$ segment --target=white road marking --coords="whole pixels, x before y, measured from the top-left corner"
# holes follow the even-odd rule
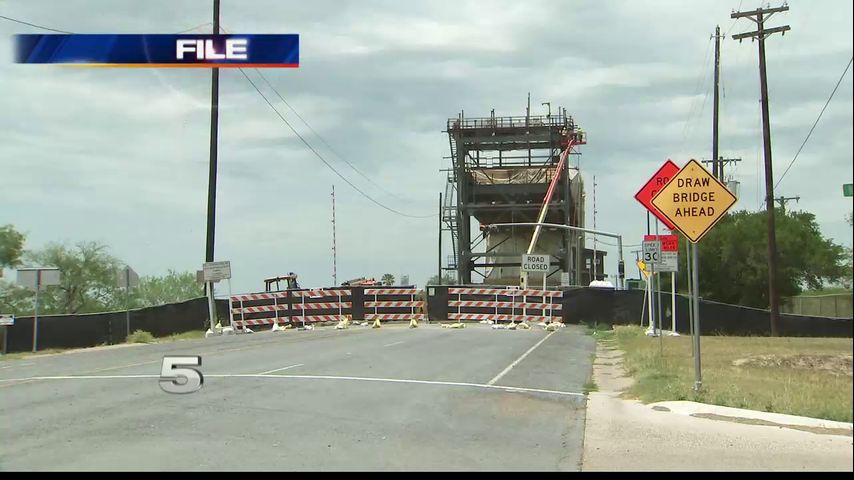
[[[514,392],[541,393],[568,396],[585,397],[583,393],[519,387],[459,382],[452,382],[406,379],[401,379],[370,377],[338,376],[322,375],[284,375],[262,374],[202,374],[206,378],[249,378],[282,379],[332,380],[359,381],[389,383],[433,385],[442,386],[452,386],[478,388]],[[84,380],[117,379],[159,378],[159,375],[146,374],[142,375],[80,375],[32,377],[12,379],[0,379],[0,382],[22,382],[44,380]]]
[[[396,342],[384,345],[384,347],[389,347],[397,345],[404,343],[406,342],[404,341],[399,341],[397,342]]]
[[[541,340],[527,351],[521,355],[518,359],[513,362],[501,372],[488,382],[487,385],[493,385],[511,370],[525,358],[534,350],[552,335],[556,332],[552,332],[547,335]]]
[[[257,375],[266,375],[285,370],[302,366],[304,366],[304,364],[294,364],[296,365],[292,365],[285,367],[271,370],[263,372]]]

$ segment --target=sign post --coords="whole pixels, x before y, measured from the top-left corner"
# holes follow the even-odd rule
[[[656,267],[661,261],[661,240],[646,240],[642,242],[643,262],[650,267],[650,301],[652,304],[655,293],[654,285],[655,281]],[[650,329],[653,335],[656,335],[656,327],[660,333],[661,327],[659,318],[658,322],[654,319],[656,311],[653,306],[650,318]]]
[[[692,159],[660,190],[652,200],[652,204],[685,235],[690,242],[694,244],[691,275],[692,279],[694,323],[695,377],[694,390],[699,391],[702,387],[700,352],[700,334],[698,270],[698,243],[707,232],[725,215],[727,211],[736,201],[736,197],[716,178],[712,175],[696,160]]]
[[[550,268],[550,255],[530,254],[522,254],[522,272],[541,272],[543,276],[543,290],[546,290],[546,280],[548,272]]]
[[[138,286],[139,282],[139,278],[135,271],[130,267],[126,265],[124,268],[119,270],[117,274],[117,283],[119,287],[125,289],[126,313],[126,331],[127,335],[126,338],[131,334],[130,325],[130,317],[129,310],[130,306],[129,301],[129,290]]]
[[[213,288],[213,284],[222,280],[231,278],[231,270],[229,261],[219,261],[217,262],[207,262],[203,264],[203,279],[207,284],[209,311],[211,325],[210,330],[212,334],[216,334],[216,312]]]
[[[58,268],[52,267],[37,267],[33,268],[21,268],[17,270],[17,284],[22,287],[34,289],[35,294],[33,332],[32,353],[37,352],[38,346],[38,324],[39,294],[42,288],[47,286],[58,285],[60,282],[60,272]]]
[[[7,351],[7,340],[8,332],[7,327],[14,325],[15,316],[12,314],[0,314],[0,329],[3,335],[2,348],[0,348],[0,355],[5,355]]]

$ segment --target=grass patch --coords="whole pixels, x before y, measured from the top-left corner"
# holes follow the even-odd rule
[[[195,330],[172,335],[165,337],[161,337],[157,338],[157,342],[165,342],[187,340],[201,339],[205,338],[205,331],[201,330]]]
[[[732,407],[852,422],[852,378],[849,370],[815,368],[811,362],[799,361],[768,362],[766,358],[795,359],[827,359],[843,365],[852,354],[852,339],[822,338],[788,338],[703,336],[701,341],[703,388],[699,394],[693,391],[694,369],[690,336],[664,338],[663,356],[659,352],[659,338],[645,337],[643,328],[635,326],[615,327],[613,338],[615,345],[625,352],[624,368],[637,381],[625,394],[646,402],[674,400],[686,400]],[[755,358],[763,359],[759,362],[745,361]]]
[[[154,343],[155,339],[152,334],[146,331],[141,330],[137,330],[132,333],[126,339],[127,343]]]
[[[65,352],[71,349],[53,348],[48,348],[50,349],[40,350],[36,353],[30,352],[24,352],[8,353],[5,355],[0,356],[0,361],[11,360],[17,360],[29,357],[41,355],[55,354]]]
[[[598,387],[594,380],[591,379],[583,385],[583,393],[585,394],[589,394],[590,392],[594,392],[598,391]]]
[[[585,328],[584,333],[592,336],[600,340],[608,339],[612,339],[615,333],[611,325],[607,324],[601,324],[597,322],[589,323],[591,322],[582,322]]]

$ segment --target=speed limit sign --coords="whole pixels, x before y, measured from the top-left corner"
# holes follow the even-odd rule
[[[643,241],[642,245],[643,261],[648,264],[658,265],[661,261],[661,240],[651,240],[649,241]]]

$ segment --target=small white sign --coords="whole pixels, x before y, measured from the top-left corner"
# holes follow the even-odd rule
[[[668,251],[662,251],[661,254],[661,262],[656,265],[656,270],[660,272],[678,272],[678,252]]]
[[[661,254],[661,240],[645,240],[642,244],[643,261],[647,264],[657,266],[662,262]]]
[[[139,284],[139,278],[137,274],[133,269],[128,266],[119,269],[117,273],[117,286],[121,288],[136,288]]]
[[[569,286],[570,282],[570,274],[567,272],[562,272],[560,275],[561,286]]]
[[[217,262],[208,262],[203,264],[203,277],[205,282],[218,282],[218,281],[231,278],[231,274],[230,261],[221,261]]]
[[[13,326],[14,324],[15,316],[12,314],[0,314],[0,326]]]
[[[522,254],[522,271],[529,272],[547,273],[550,268],[550,255],[530,254]]]

